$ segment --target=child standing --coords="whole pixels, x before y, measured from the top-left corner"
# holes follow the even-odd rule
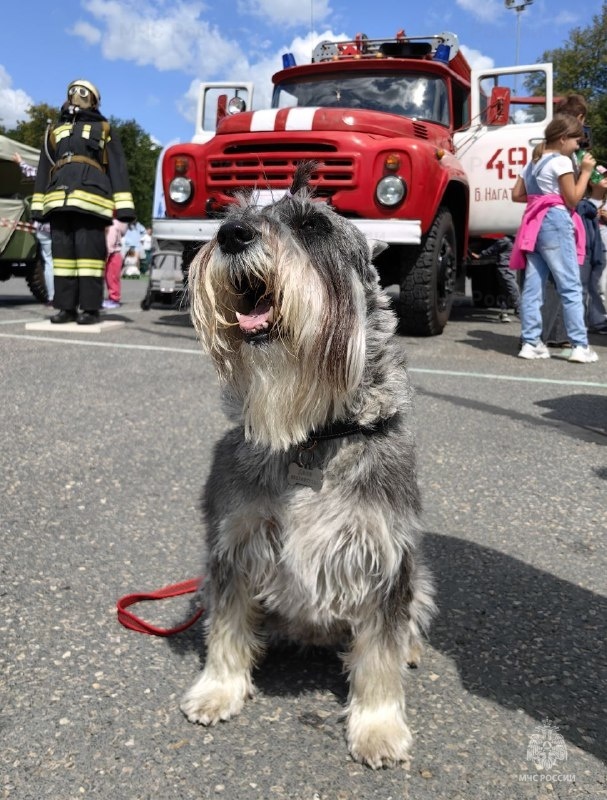
[[[512,253],[511,266],[517,268],[526,267],[520,307],[522,346],[518,356],[525,359],[543,359],[551,357],[549,351],[541,339],[542,327],[541,309],[544,301],[545,284],[549,274],[553,276],[563,307],[564,322],[572,349],[568,360],[577,363],[591,363],[598,360],[597,354],[589,347],[585,321],[580,266],[584,259],[585,242],[582,222],[574,210],[586,191],[590,175],[596,163],[591,154],[587,152],[581,162],[579,176],[575,179],[571,156],[578,149],[583,127],[579,120],[567,114],[557,114],[545,129],[545,142],[517,179],[511,195],[513,201],[527,203]]]
[[[107,256],[105,270],[105,280],[108,293],[108,297],[103,303],[103,309],[114,309],[120,307],[121,303],[121,284],[122,256],[121,249],[122,239],[127,227],[126,223],[121,222],[114,218],[111,226],[106,229]]]

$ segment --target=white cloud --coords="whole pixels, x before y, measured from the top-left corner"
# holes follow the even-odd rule
[[[237,82],[242,81],[244,75],[254,84],[253,109],[257,110],[270,107],[271,103],[273,85],[271,79],[273,74],[282,69],[282,55],[288,52],[292,53],[298,65],[310,62],[313,49],[320,41],[327,40],[335,41],[349,39],[345,33],[335,34],[329,29],[319,34],[310,34],[304,37],[298,36],[282,47],[276,52],[264,58],[253,63],[249,63],[243,55],[240,60],[222,74],[211,77],[205,73],[205,80],[221,80]],[[184,118],[191,122],[193,135],[198,96],[201,79],[192,80],[188,90],[178,101],[177,108]]]
[[[493,68],[495,64],[494,60],[490,57],[483,54],[479,51],[468,47],[465,45],[461,45],[461,50],[472,69],[476,70],[489,69]]]
[[[99,44],[102,35],[100,30],[89,23],[85,21],[78,21],[68,32],[85,40],[89,45]]]
[[[456,0],[457,5],[465,11],[469,12],[478,19],[484,22],[495,22],[501,15],[505,5],[499,0],[465,0]]]
[[[282,53],[292,52],[298,64],[309,62],[314,44],[323,39],[345,39],[345,34],[335,35],[329,30],[321,34],[295,38],[277,52],[270,54],[267,47],[257,51],[257,60],[251,61],[238,41],[226,38],[203,17],[205,6],[198,0],[183,0],[167,3],[162,0],[83,0],[82,7],[93,19],[93,23],[79,19],[68,32],[90,44],[97,42],[105,59],[130,61],[143,66],[151,66],[161,71],[174,70],[193,77],[188,91],[177,101],[178,112],[189,121],[194,122],[199,82],[212,80],[240,81],[245,76],[255,83],[254,108],[270,106],[272,88],[271,75],[282,68]],[[329,0],[313,0],[313,21],[310,17],[310,5],[302,0],[238,0],[242,12],[268,17],[275,26],[319,21],[330,13]]]
[[[226,39],[214,28],[200,16],[204,9],[203,3],[183,1],[167,5],[149,0],[146,4],[135,0],[85,0],[82,7],[94,17],[102,30],[100,41],[102,55],[107,59],[131,61],[142,66],[152,66],[161,71],[178,70],[191,74],[203,73],[221,73],[240,57],[241,50],[237,44]],[[69,32],[88,41],[93,26],[79,20]]]
[[[254,104],[255,109],[268,108],[271,104],[271,100],[273,85],[271,79],[273,74],[282,69],[282,55],[286,53],[292,53],[297,64],[305,64],[310,62],[313,49],[321,40],[342,40],[348,38],[345,34],[335,34],[331,31],[326,31],[320,34],[309,34],[305,37],[297,36],[288,44],[283,46],[276,52],[250,65],[248,74],[255,85]],[[236,74],[231,74],[230,79],[238,78]]]
[[[27,93],[22,90],[12,88],[12,79],[6,71],[4,67],[0,64],[0,121],[5,128],[13,128],[19,121],[28,119],[27,109],[34,104],[33,100]]]
[[[574,27],[575,25],[580,23],[580,19],[578,15],[572,13],[567,10],[563,10],[558,13],[554,19],[554,24],[561,26]]]
[[[302,0],[240,0],[238,5],[241,12],[248,13],[266,18],[274,24],[291,26],[309,23],[313,25],[327,18],[331,11],[329,0],[310,0],[306,2]]]

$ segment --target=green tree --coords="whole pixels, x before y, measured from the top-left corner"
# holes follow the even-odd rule
[[[6,135],[24,144],[38,148],[42,148],[46,131],[49,121],[53,125],[58,120],[60,111],[59,108],[51,106],[47,104],[42,103],[30,106],[27,112],[28,116],[26,120],[19,121],[13,129],[6,131]]]
[[[151,224],[152,208],[156,166],[161,147],[155,144],[147,133],[133,120],[125,121],[111,116],[110,121],[112,129],[120,139],[124,150],[135,207],[138,218],[146,227]],[[18,122],[12,130],[0,129],[0,131],[11,138],[34,147],[42,149],[49,119],[53,125],[59,119],[60,109],[41,102],[30,107],[27,113],[29,118]]]
[[[161,147],[153,142],[151,138],[135,120],[123,121],[111,116],[110,121],[112,128],[120,138],[127,162],[131,188],[138,220],[147,227],[151,224],[153,196],[155,179],[156,166]]]
[[[552,62],[554,70],[554,88],[555,96],[564,96],[572,92],[579,93],[585,97],[589,106],[587,122],[592,127],[592,151],[596,158],[607,166],[607,0],[605,0],[600,13],[593,16],[591,23],[585,27],[576,28],[571,31],[567,42],[560,48],[544,52],[537,62]],[[532,92],[536,88],[532,82],[527,86]]]

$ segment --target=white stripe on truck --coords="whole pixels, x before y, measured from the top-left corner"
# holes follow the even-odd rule
[[[301,108],[294,108],[289,111],[285,127],[285,130],[313,130],[313,118],[316,111],[318,110],[317,107],[303,107]]]

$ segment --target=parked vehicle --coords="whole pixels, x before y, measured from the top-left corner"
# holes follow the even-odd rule
[[[370,40],[361,34],[351,41],[322,42],[315,48],[311,63],[297,66],[289,53],[284,58],[285,67],[273,76],[272,108],[252,111],[252,84],[201,84],[194,140],[167,148],[161,161],[165,214],[153,220],[154,235],[162,249],[181,250],[184,271],[200,243],[210,241],[236,194],[253,191],[257,204],[272,202],[288,189],[297,163],[306,158],[318,163],[311,181],[318,199],[352,220],[367,236],[390,244],[376,261],[382,285],[398,285],[397,307],[402,331],[419,335],[440,335],[448,319],[457,279],[464,277],[469,238],[517,231],[523,208],[511,202],[510,189],[552,116],[552,66],[547,64],[472,71],[453,33],[409,38],[401,31],[392,39]],[[523,97],[515,91],[531,77],[544,96]],[[206,122],[212,110],[217,129],[211,131]]]
[[[30,213],[30,199],[33,193],[34,179],[25,177],[17,163],[12,159],[17,152],[25,164],[32,167],[37,167],[40,151],[0,135],[0,281],[5,281],[13,277],[24,278],[31,292],[36,299],[43,303],[48,302],[48,294],[44,276],[44,266]]]

